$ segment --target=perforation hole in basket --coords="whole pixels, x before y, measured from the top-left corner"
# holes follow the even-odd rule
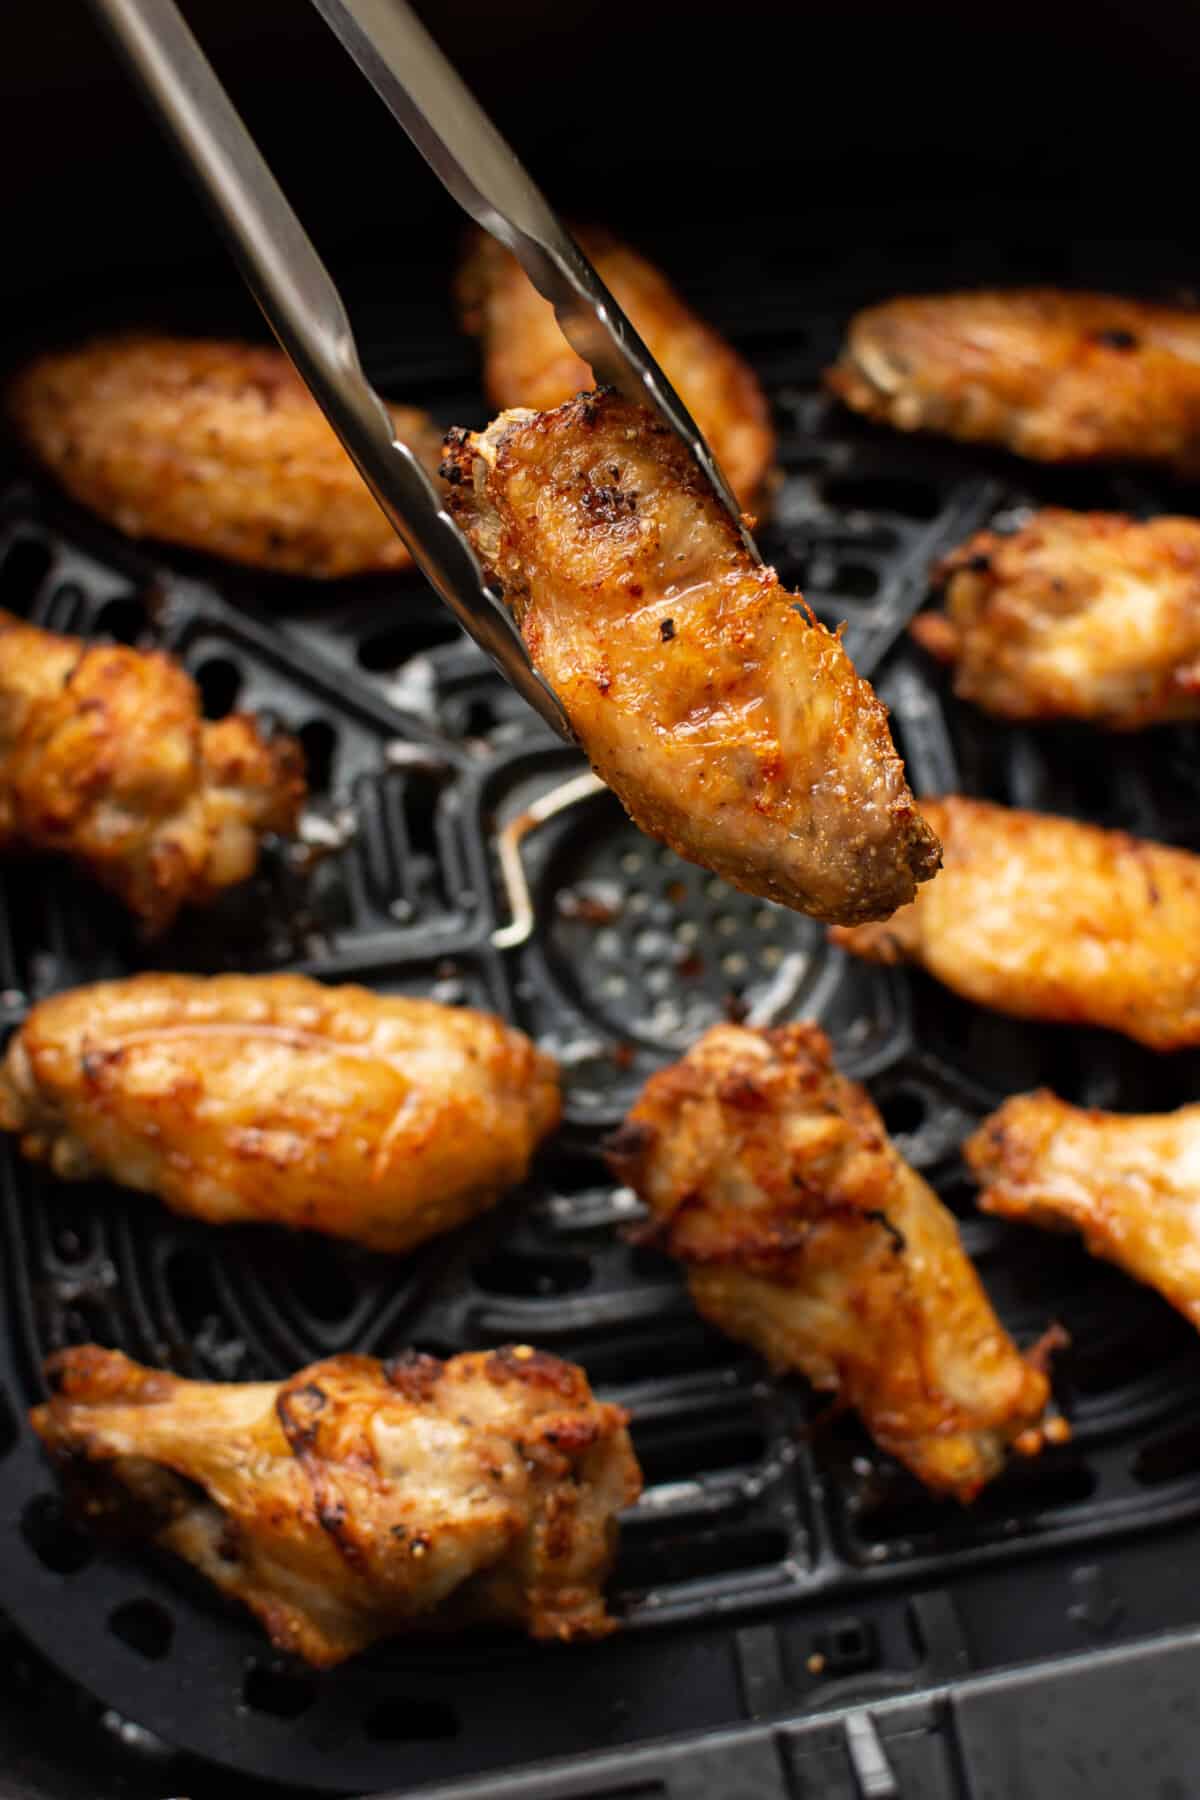
[[[314,1705],[318,1694],[317,1682],[314,1678],[252,1659],[243,1678],[241,1694],[242,1705],[252,1712],[281,1720],[292,1720],[300,1717]]]
[[[81,1571],[94,1557],[94,1546],[91,1540],[67,1519],[59,1495],[45,1492],[30,1499],[22,1511],[20,1525],[21,1536],[41,1564],[53,1573],[67,1575]]]
[[[210,720],[221,720],[234,710],[242,685],[242,674],[236,663],[226,657],[208,657],[193,672],[200,693],[204,716]]]
[[[54,556],[50,545],[41,538],[29,536],[18,536],[9,543],[0,560],[0,602],[6,610],[26,618],[53,568]]]
[[[460,639],[460,631],[448,613],[426,617],[406,616],[403,622],[372,633],[358,642],[356,653],[360,666],[371,673],[389,673],[415,656]]]
[[[306,776],[310,794],[328,794],[333,784],[335,760],[338,747],[338,730],[330,720],[317,718],[306,721],[296,733],[304,751]]]
[[[149,625],[149,616],[144,599],[134,594],[115,596],[104,602],[96,612],[91,624],[91,634],[130,646],[137,645],[147,632]]]
[[[929,1096],[920,1089],[913,1086],[900,1086],[885,1094],[877,1103],[889,1135],[911,1135],[918,1131],[929,1116],[930,1106]]]
[[[123,1644],[147,1660],[160,1661],[168,1655],[174,1639],[174,1619],[160,1602],[147,1598],[140,1598],[123,1603],[110,1613],[107,1622],[109,1631]]]
[[[842,559],[835,566],[829,587],[833,594],[856,599],[866,599],[875,597],[880,585],[879,572],[869,564]]]

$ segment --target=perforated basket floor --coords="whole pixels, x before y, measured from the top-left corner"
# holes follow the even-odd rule
[[[224,570],[180,554],[132,549],[48,493],[18,480],[2,503],[0,604],[54,628],[168,645],[194,670],[211,713],[255,707],[301,733],[314,776],[311,867],[280,851],[251,889],[153,949],[153,966],[198,970],[299,967],[325,978],[495,1007],[560,1055],[567,1080],[567,1126],[526,1190],[472,1228],[399,1261],[268,1229],[214,1232],[110,1188],[57,1185],[9,1156],[2,1169],[8,1295],[0,1344],[0,1581],[10,1619],[150,1764],[162,1792],[172,1749],[304,1792],[398,1788],[844,1696],[918,1687],[935,1672],[1198,1616],[1184,1582],[1159,1583],[1153,1618],[1121,1592],[1122,1557],[1169,1534],[1169,1557],[1193,1559],[1200,1519],[1200,1340],[1156,1298],[1062,1242],[977,1216],[957,1156],[961,1139],[1004,1094],[1045,1081],[1074,1101],[1163,1108],[1196,1097],[1197,1057],[1154,1057],[1103,1035],[1018,1025],[966,1007],[921,977],[870,970],[832,953],[815,924],[737,893],[638,835],[608,795],[587,798],[525,840],[537,929],[524,946],[494,948],[510,908],[494,852],[499,829],[580,767],[499,682],[414,578],[313,589]],[[275,1376],[332,1351],[455,1350],[525,1339],[581,1361],[602,1394],[630,1405],[648,1489],[626,1522],[615,1588],[623,1635],[591,1650],[543,1650],[507,1637],[388,1646],[320,1679],[272,1655],[253,1625],[169,1562],[94,1548],[62,1519],[52,1481],[23,1422],[48,1350],[91,1338],[192,1375]],[[620,1236],[634,1206],[608,1180],[594,1150],[643,1079],[718,1016],[818,1017],[848,1074],[867,1080],[901,1146],[950,1203],[1008,1327],[1025,1342],[1057,1317],[1073,1338],[1056,1374],[1074,1440],[999,1480],[970,1511],[936,1503],[878,1455],[852,1420],[824,1421],[800,1382],[781,1382],[695,1319],[674,1268]],[[763,547],[878,678],[917,792],[961,790],[1097,819],[1200,848],[1196,734],[1175,729],[1127,742],[995,727],[957,704],[903,636],[933,558],[975,527],[1043,499],[1146,510],[1177,501],[1126,475],[1051,476],[862,428],[818,393],[844,314],[782,287],[746,314],[718,292],[698,293],[760,369],[778,412],[785,479]],[[44,993],[149,964],[120,913],[60,868],[6,866],[0,876],[0,1019],[11,1025]],[[457,422],[483,418],[470,356],[447,326],[445,340],[376,363],[389,389]]]

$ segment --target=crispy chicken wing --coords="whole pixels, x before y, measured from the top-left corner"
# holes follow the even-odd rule
[[[204,903],[253,872],[263,835],[294,830],[305,791],[302,754],[296,741],[279,734],[268,741],[245,714],[206,723],[196,685],[168,655],[51,634],[0,611],[0,851],[23,849],[66,853],[124,901],[153,933],[166,927],[185,903]]]
[[[1074,1107],[1044,1090],[1012,1098],[989,1117],[964,1147],[964,1156],[984,1190],[979,1203],[985,1211],[1052,1229],[1075,1229],[1081,1233],[1090,1253],[1112,1261],[1155,1289],[1200,1328],[1200,1104],[1161,1115],[1120,1115]]]
[[[694,417],[741,504],[752,508],[764,495],[776,452],[767,400],[752,370],[713,329],[699,320],[653,265],[603,231],[578,232],[581,246]],[[486,392],[497,410],[523,406],[547,412],[595,383],[591,369],[571,348],[558,328],[552,306],[537,293],[510,252],[487,233],[474,236],[457,283],[463,327],[482,340]]]
[[[946,588],[946,613],[922,613],[912,624],[913,635],[935,656],[955,666],[955,693],[1000,716],[1016,719],[1074,717],[1120,731],[1200,716],[1200,521],[1163,516],[1144,523],[1119,515],[1046,509],[1012,535],[980,531],[936,567],[933,579]]]
[[[482,1212],[525,1176],[533,1151],[560,1116],[556,1066],[523,1035],[487,1014],[286,975],[195,977],[149,974],[80,988],[39,1003],[10,1042],[0,1070],[0,1128],[20,1134],[22,1151],[70,1180],[102,1174],[212,1223],[270,1221],[347,1237],[379,1250],[401,1251]]]
[[[1200,473],[1200,311],[1095,294],[1031,289],[901,298],[863,310],[853,319],[839,360],[826,376],[829,385],[851,408],[904,430],[932,430],[963,440],[998,444],[1034,460],[1056,462],[1135,458],[1165,464],[1188,476]]]
[[[350,1354],[314,1364],[281,1383],[218,1384],[181,1380],[90,1344],[58,1353],[46,1367],[55,1397],[32,1413],[34,1427],[93,1519],[106,1513],[179,1556],[256,1615],[276,1645],[327,1668],[387,1635],[424,1623],[461,1624],[483,1619],[513,1622],[541,1639],[594,1638],[613,1629],[601,1590],[615,1551],[618,1511],[636,1499],[642,1482],[620,1408],[595,1402],[581,1369],[524,1346],[439,1360],[411,1352],[388,1363]]]
[[[885,924],[833,931],[834,942],[874,963],[914,961],[968,1000],[1021,1017],[1105,1026],[1161,1051],[1200,1043],[1200,856],[1072,820],[956,797],[921,804],[943,843],[944,869],[916,900]]]
[[[22,439],[74,498],[130,536],[157,538],[261,568],[323,579],[410,567],[409,556],[287,358],[276,349],[234,342],[141,335],[100,339],[81,348],[42,355],[19,374],[9,393],[9,411]],[[390,408],[397,432],[436,471],[442,433],[426,415],[408,407]]]
[[[560,697],[590,761],[644,831],[744,889],[827,919],[854,921],[889,915],[937,866],[937,842],[916,809],[881,706],[834,636],[795,604],[771,570],[758,568],[681,443],[645,411],[604,390],[547,413],[509,412],[483,434],[450,433],[443,473],[455,486],[452,507],[512,607],[535,665]]]
[[[700,1311],[732,1336],[750,1343],[780,1369],[794,1368],[856,1408],[877,1441],[931,1487],[969,1501],[1000,1468],[1010,1444],[1029,1454],[1040,1447],[1049,1387],[1038,1354],[1023,1359],[994,1314],[947,1209],[895,1150],[866,1091],[837,1074],[827,1038],[811,1024],[759,1031],[724,1025],[712,1028],[680,1063],[652,1077],[611,1148],[613,1171],[632,1184],[654,1213],[653,1236],[687,1266],[690,1289]],[[1064,1436],[1062,1421],[1054,1421],[1050,1436]]]

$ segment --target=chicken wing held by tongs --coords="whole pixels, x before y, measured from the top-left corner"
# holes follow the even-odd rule
[[[350,320],[336,287],[173,0],[92,0],[148,99],[209,203],[266,318],[414,560],[462,624],[551,727],[568,739],[572,733],[559,701],[533,669],[507,609],[486,586],[474,553],[451,519],[415,448],[398,436],[395,422],[363,371]],[[318,9],[457,202],[514,253],[537,290],[552,303],[565,336],[598,376],[650,408],[680,437],[739,530],[744,530],[736,502],[708,446],[637,334],[495,128],[403,0],[383,9],[360,0],[315,0]]]

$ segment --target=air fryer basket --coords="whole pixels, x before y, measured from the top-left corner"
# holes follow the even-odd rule
[[[873,970],[833,953],[815,923],[738,893],[637,834],[607,793],[581,799],[522,840],[536,923],[526,943],[497,949],[511,906],[495,853],[503,826],[582,768],[519,703],[413,578],[312,589],[128,544],[24,477],[2,499],[0,604],[51,628],[167,645],[194,671],[213,717],[237,705],[272,716],[304,738],[316,789],[303,851],[277,851],[252,887],[147,952],[115,909],[63,870],[0,869],[0,1021],[11,1027],[41,994],[138,967],[280,969],[496,1008],[560,1055],[567,1083],[567,1125],[525,1189],[487,1218],[400,1261],[268,1228],[215,1231],[109,1187],[60,1185],[6,1152],[0,1173],[8,1289],[0,1346],[0,1588],[26,1673],[21,1705],[72,1727],[124,1794],[255,1795],[271,1780],[298,1794],[411,1788],[668,1734],[915,1694],[967,1673],[1194,1623],[1200,1604],[1177,1573],[1200,1531],[1200,1340],[1156,1297],[1062,1241],[976,1215],[957,1149],[982,1114],[1009,1093],[1045,1081],[1076,1102],[1161,1109],[1196,1097],[1196,1056],[1155,1057],[1107,1035],[1015,1024],[959,1002],[919,975]],[[92,1338],[192,1375],[270,1377],[341,1349],[440,1353],[525,1339],[582,1362],[601,1394],[629,1405],[648,1487],[626,1522],[614,1589],[622,1634],[591,1649],[542,1648],[502,1635],[423,1644],[398,1640],[320,1678],[273,1654],[254,1625],[169,1561],[91,1544],[61,1514],[53,1481],[23,1421],[48,1350]],[[1057,1318],[1072,1337],[1054,1372],[1073,1440],[1011,1470],[967,1510],[932,1500],[861,1432],[698,1322],[672,1265],[621,1236],[637,1205],[610,1184],[595,1149],[645,1077],[717,1017],[819,1018],[846,1072],[867,1082],[900,1146],[951,1205],[1005,1323],[1024,1344]],[[959,704],[904,635],[933,559],[973,528],[1047,501],[1154,511],[1179,500],[1143,475],[1052,473],[860,426],[821,395],[818,381],[851,306],[896,281],[882,268],[820,291],[809,270],[761,294],[711,277],[700,299],[759,369],[777,411],[785,476],[763,547],[877,679],[918,794],[954,789],[1074,814],[1200,849],[1197,734],[1183,727],[1128,741],[997,726]],[[444,332],[406,343],[394,326],[373,345],[376,379],[450,423],[484,417],[471,348]],[[864,1794],[934,1792],[922,1786],[866,1785]]]

